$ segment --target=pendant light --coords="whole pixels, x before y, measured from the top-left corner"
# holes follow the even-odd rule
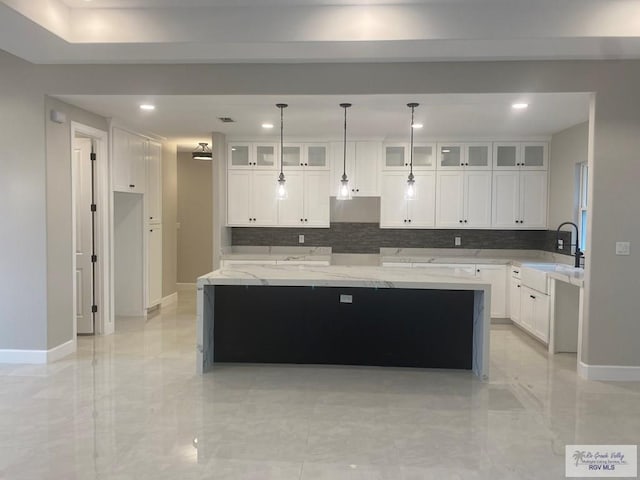
[[[413,141],[414,119],[414,112],[415,108],[420,104],[416,103],[408,103],[407,105],[411,110],[410,138],[410,151],[409,149],[410,161],[409,163],[410,167],[410,172],[408,177],[405,198],[410,200],[415,198],[415,179],[413,173]]]
[[[280,173],[278,179],[277,196],[278,200],[284,200],[288,198],[288,195],[286,187],[286,182],[285,177],[283,171],[283,150],[284,152],[283,143],[283,110],[288,107],[288,104],[279,103],[275,106],[280,109],[280,120],[281,118],[280,127]]]
[[[353,105],[350,103],[341,103],[340,105],[344,110],[344,133],[343,156],[343,173],[340,181],[340,185],[337,197],[338,200],[351,200],[351,191],[348,178],[346,174],[346,160],[347,142],[346,138],[347,132],[347,109]]]
[[[208,143],[201,142],[197,148],[192,153],[192,159],[197,160],[212,160],[212,150],[208,147]]]

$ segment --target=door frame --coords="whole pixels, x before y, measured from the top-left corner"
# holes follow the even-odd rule
[[[71,146],[71,155],[73,155],[74,140],[78,134],[90,138],[95,142],[97,158],[95,172],[95,199],[97,206],[98,220],[96,224],[96,253],[98,257],[95,290],[99,308],[96,317],[94,335],[106,335],[114,333],[114,308],[112,292],[113,248],[111,222],[113,207],[110,193],[109,144],[109,136],[107,131],[100,130],[77,122],[71,122],[70,134]],[[74,233],[72,237],[72,269],[73,301],[72,311],[73,319],[73,340],[77,339],[77,321],[76,242]],[[71,165],[72,205],[72,225],[75,233],[76,223],[76,200],[75,181],[77,174],[72,158]]]

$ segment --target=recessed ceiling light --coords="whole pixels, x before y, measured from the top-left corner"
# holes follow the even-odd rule
[[[512,104],[512,106],[513,109],[520,110],[528,108],[529,105],[526,103],[516,103]]]
[[[154,105],[150,104],[142,104],[138,107],[142,110],[147,111],[151,111],[155,110],[156,107]]]
[[[271,129],[275,126],[273,124],[269,123],[263,123],[262,126],[262,128],[267,129]]]
[[[423,124],[419,123],[414,123],[412,126],[412,128],[416,129],[420,129],[423,128]]]

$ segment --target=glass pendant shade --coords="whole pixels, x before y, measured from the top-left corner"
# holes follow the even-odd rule
[[[286,186],[286,181],[283,173],[281,173],[278,179],[277,184],[277,196],[278,200],[284,200],[288,198],[288,194]]]
[[[352,198],[351,193],[350,182],[344,174],[340,182],[337,198],[339,200],[349,200]]]
[[[407,180],[407,184],[405,193],[405,197],[407,200],[411,200],[415,198],[416,194],[415,187],[415,180],[411,174]]]

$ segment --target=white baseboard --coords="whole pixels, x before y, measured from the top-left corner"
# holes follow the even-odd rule
[[[178,294],[177,291],[165,297],[161,300],[161,307],[164,307],[172,304],[177,302],[178,298]]]
[[[0,349],[0,363],[15,364],[45,364],[54,362],[76,351],[76,340],[70,340],[52,349],[46,350],[26,350],[4,349]]]
[[[581,377],[589,380],[604,381],[640,381],[640,366],[589,365],[581,361],[578,364],[578,372]]]

